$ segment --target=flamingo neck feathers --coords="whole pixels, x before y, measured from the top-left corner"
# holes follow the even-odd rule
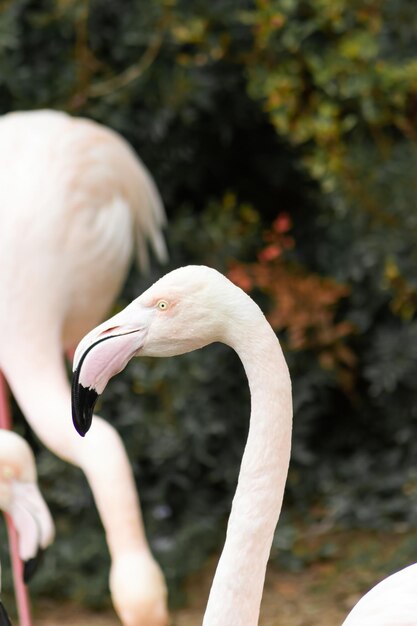
[[[108,423],[96,416],[90,437],[82,441],[72,427],[70,416],[70,388],[65,371],[63,358],[59,351],[49,342],[45,343],[46,348],[36,350],[29,341],[25,346],[17,343],[16,351],[4,364],[4,373],[14,395],[28,422],[44,444],[62,459],[81,468],[87,477],[106,532],[106,537],[111,555],[113,559],[127,552],[148,550],[139,507],[137,493],[130,465],[121,440],[116,430]]]
[[[251,394],[251,412],[249,432],[228,524],[226,540],[213,582],[204,619],[203,626],[223,626],[228,623],[237,626],[257,626],[266,569],[275,529],[280,513],[288,470],[291,442],[292,416],[291,383],[287,366],[278,340],[259,308],[251,301],[250,314],[232,326],[228,343],[233,347],[241,359],[247,375]]]

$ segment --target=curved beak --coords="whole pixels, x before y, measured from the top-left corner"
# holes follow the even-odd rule
[[[5,608],[2,602],[0,600],[0,626],[12,626],[12,624]]]
[[[137,324],[137,307],[132,307],[133,303],[121,312],[91,331],[82,340],[75,351],[71,398],[73,424],[80,435],[85,436],[91,426],[94,407],[98,397],[102,393],[110,379],[125,368],[130,360],[143,346],[148,330],[147,316],[141,316],[141,323]]]
[[[51,515],[37,485],[31,482],[13,481],[11,486],[12,492],[12,497],[9,511],[18,534],[19,555],[24,564],[24,583],[28,582],[36,570],[41,558],[43,551],[54,540],[55,530]]]

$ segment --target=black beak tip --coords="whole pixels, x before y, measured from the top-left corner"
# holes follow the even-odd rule
[[[12,626],[12,624],[5,608],[2,602],[0,600],[0,626]]]
[[[34,558],[29,559],[23,563],[23,579],[26,584],[31,580],[43,558],[43,550],[39,549],[37,553]]]
[[[91,427],[94,408],[98,397],[98,394],[94,388],[86,388],[78,382],[79,374],[78,368],[74,373],[72,385],[72,416],[74,427],[83,438]]]

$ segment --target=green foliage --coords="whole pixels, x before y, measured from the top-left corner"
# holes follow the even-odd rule
[[[126,304],[165,270],[186,263],[206,263],[227,272],[240,263],[252,268],[255,277],[264,271],[262,253],[276,215],[289,214],[293,226],[289,234],[296,245],[285,247],[267,285],[258,283],[252,294],[277,321],[297,271],[304,281],[293,315],[277,323],[292,373],[295,411],[294,442],[282,532],[276,536],[274,555],[293,568],[303,565],[291,552],[298,533],[294,518],[380,528],[415,524],[417,519],[416,441],[417,309],[416,238],[416,106],[417,98],[416,13],[413,0],[354,1],[308,0],[201,0],[192,3],[181,0],[99,0],[85,1],[11,0],[3,3],[0,15],[0,112],[49,106],[94,118],[120,131],[135,147],[156,178],[169,214],[170,265],[142,278],[132,271],[118,306]],[[167,574],[173,601],[181,599],[181,580],[220,547],[248,425],[249,401],[245,376],[234,354],[222,346],[212,346],[198,353],[167,360],[137,360],[109,385],[98,410],[120,429],[134,468],[151,543]],[[35,591],[100,605],[106,595],[108,558],[99,521],[84,477],[41,448],[21,419],[17,421],[37,451],[41,484],[58,524],[57,542],[45,555],[45,566],[33,583]],[[314,301],[313,284],[337,294],[322,315]],[[320,342],[311,341],[308,303],[320,330]],[[299,344],[289,332],[300,318],[305,336]],[[349,329],[341,341],[334,329]]]
[[[256,28],[255,55],[256,61],[249,69],[251,94],[265,100],[265,107],[279,133],[285,135],[291,143],[303,145],[304,161],[313,177],[319,180],[327,192],[333,190],[339,178],[346,177],[346,162],[352,137],[359,136],[363,142],[367,140],[383,142],[384,138],[395,130],[414,139],[415,101],[417,93],[417,58],[409,53],[398,54],[398,37],[404,37],[405,28],[409,39],[415,37],[416,17],[410,11],[411,3],[406,1],[401,3],[407,11],[395,11],[396,19],[390,21],[387,17],[393,13],[392,3],[369,0],[367,3],[343,1],[335,3],[328,0],[315,0],[311,2],[280,0],[269,1],[259,0],[254,22]]]

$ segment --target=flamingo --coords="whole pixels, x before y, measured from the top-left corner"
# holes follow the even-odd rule
[[[11,112],[0,119],[0,369],[29,424],[47,447],[63,459],[81,468],[88,479],[105,531],[112,562],[109,581],[113,604],[124,626],[165,626],[168,620],[165,581],[146,541],[134,477],[122,442],[114,427],[96,417],[91,440],[80,447],[74,432],[68,425],[70,393],[63,354],[70,353],[84,334],[104,317],[122,285],[135,249],[141,268],[148,266],[147,241],[161,262],[166,258],[166,251],[162,230],[165,220],[163,206],[151,176],[126,142],[115,132],[92,121],[53,111]]]
[[[3,604],[0,599],[0,626],[12,626],[10,619],[6,610]]]
[[[35,462],[32,451],[26,441],[16,433],[6,430],[0,430],[0,508],[5,514],[10,515],[17,530],[19,555],[24,564],[23,577],[25,582],[29,581],[36,569],[41,551],[51,544],[54,538],[54,525],[49,511],[36,483],[37,476]],[[0,602],[0,626],[10,626],[10,620],[4,607]]]
[[[260,309],[250,297],[216,270],[202,266],[187,266],[168,273],[119,313],[94,329],[82,339],[75,352],[72,394],[74,426],[83,437],[91,426],[94,403],[105,388],[109,379],[123,369],[133,356],[149,356],[166,357],[185,353],[219,340],[236,350],[246,371],[251,394],[250,428],[228,524],[226,539],[213,581],[202,626],[257,626],[266,568],[274,532],[281,510],[290,456],[292,419],[291,379],[278,339]],[[417,563],[388,578],[366,594],[344,622],[344,626],[417,626]]]

